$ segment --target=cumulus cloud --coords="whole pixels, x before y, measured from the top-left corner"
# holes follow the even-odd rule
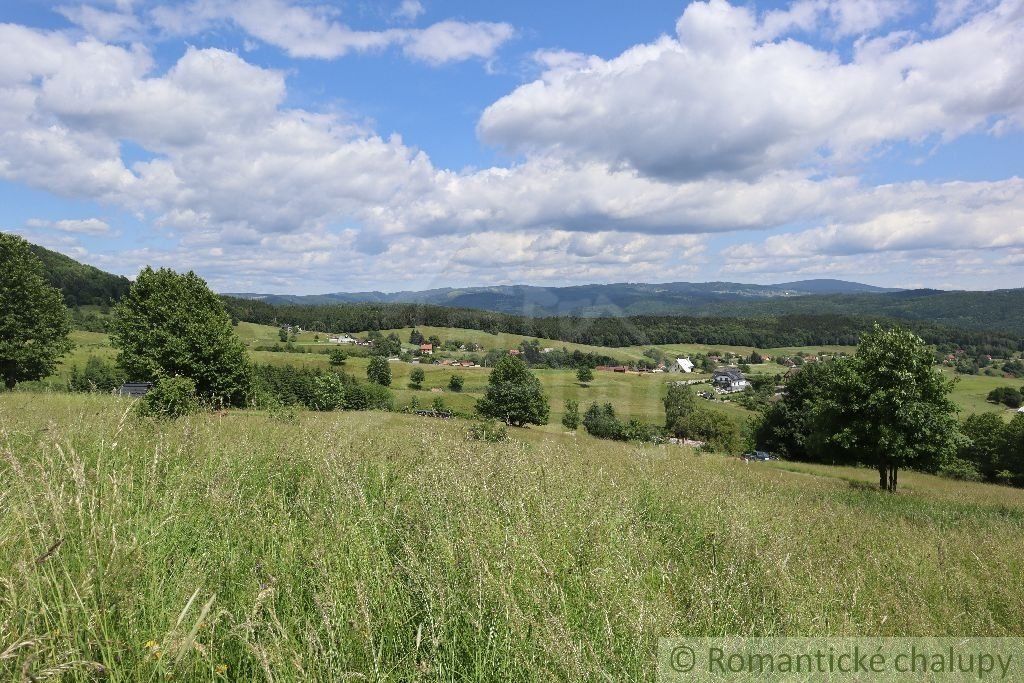
[[[758,38],[759,21],[751,9],[729,5],[725,0],[690,3],[677,24],[676,35],[631,48],[613,59],[580,58],[551,65],[540,79],[522,86],[485,109],[477,129],[484,142],[527,154],[552,153],[567,157],[627,165],[647,175],[679,180],[719,174],[751,177],[783,168],[851,162],[891,141],[919,141],[935,135],[948,139],[1001,122],[1014,126],[1024,122],[1024,40],[1024,11],[1020,0],[1008,0],[942,36],[927,40],[863,40],[851,60],[794,39],[771,41]],[[879,17],[881,3],[867,3],[876,10],[853,10],[853,3],[839,3],[839,16],[848,26],[872,24],[866,17]]]
[[[337,20],[337,12],[326,6],[295,5],[287,0],[194,0],[183,5],[155,7],[150,15],[157,28],[170,34],[184,36],[201,33],[220,23],[228,22],[237,26],[253,37],[282,49],[292,57],[305,58],[334,59],[353,52],[364,52],[398,46],[409,56],[431,64],[439,64],[476,58],[488,59],[493,57],[499,47],[514,35],[514,29],[506,23],[443,21],[424,28],[392,28],[381,30],[356,30]],[[410,20],[422,6],[415,2],[399,6],[402,16]]]
[[[109,44],[92,35],[0,25],[0,41],[8,50],[0,60],[0,178],[133,211],[174,247],[91,255],[120,272],[148,262],[197,268],[222,290],[369,288],[526,281],[669,280],[726,267],[732,273],[836,273],[862,263],[866,269],[925,264],[968,263],[967,252],[991,251],[993,268],[1021,268],[1024,181],[866,185],[840,164],[894,140],[955,136],[969,130],[1012,128],[1021,117],[1024,47],[1009,39],[1024,21],[1019,1],[962,19],[956,29],[930,41],[894,34],[859,39],[849,61],[800,41],[756,38],[770,18],[714,0],[689,6],[672,36],[634,47],[612,60],[557,50],[536,53],[545,75],[495,103],[480,119],[481,136],[525,154],[508,166],[456,171],[437,167],[424,152],[338,115],[290,107],[285,72],[253,65],[235,53],[187,47],[170,67],[159,67],[147,47]],[[496,45],[476,44],[463,23],[441,22],[393,43],[417,59],[437,63],[491,53]],[[329,54],[343,27],[334,15],[302,5],[259,38]],[[97,221],[42,221],[26,226],[44,237],[109,236],[107,224]],[[719,236],[738,231],[789,231],[718,253],[711,246]],[[809,19],[798,18],[799,1],[775,31],[838,22],[816,2]],[[147,152],[128,164],[121,149],[127,141]],[[275,2],[246,3],[250,12],[286,6]],[[210,0],[185,6],[223,8],[228,0]],[[216,13],[180,21],[225,21]],[[265,21],[242,13],[230,21]]]

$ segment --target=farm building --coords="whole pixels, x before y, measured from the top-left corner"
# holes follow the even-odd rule
[[[693,362],[688,358],[677,358],[676,361],[677,368],[681,371],[685,373],[691,373],[695,367]]]

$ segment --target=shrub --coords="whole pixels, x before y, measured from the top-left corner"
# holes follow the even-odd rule
[[[95,356],[90,356],[83,370],[80,373],[77,367],[72,367],[68,388],[74,392],[93,392],[110,393],[122,385],[125,380],[124,375],[114,363]]]
[[[470,439],[494,443],[504,441],[508,439],[507,429],[505,425],[493,420],[479,420],[470,427],[468,435]]]
[[[454,392],[461,392],[464,386],[464,378],[460,375],[452,375],[449,381],[448,385],[450,390]]]
[[[425,373],[423,369],[417,367],[412,370],[410,377],[410,386],[416,389],[420,389],[425,379]]]
[[[184,377],[172,377],[163,379],[158,383],[139,401],[138,410],[141,415],[164,419],[174,419],[196,413],[200,410],[201,405],[196,395],[196,382],[190,378]]]
[[[346,385],[339,375],[332,373],[326,373],[316,377],[313,381],[312,394],[309,407],[315,410],[324,411],[331,411],[345,407],[346,397]]]
[[[699,407],[687,415],[678,419],[672,430],[677,437],[703,441],[712,449],[727,453],[737,452],[741,447],[739,431],[734,423],[724,414],[707,408]]]
[[[579,402],[570,399],[565,401],[565,408],[562,421],[563,426],[571,430],[576,430],[578,427],[580,422],[579,409]]]
[[[999,387],[989,392],[987,399],[990,402],[1004,405],[1013,408],[1019,408],[1024,401],[1021,391],[1013,387]]]
[[[344,407],[349,410],[379,410],[390,411],[394,409],[394,397],[391,391],[379,384],[367,383],[354,383],[346,387],[345,403]]]
[[[348,355],[345,350],[339,349],[332,349],[329,353],[329,364],[333,367],[339,367],[344,365],[347,361]]]
[[[390,365],[387,359],[384,355],[378,355],[371,358],[370,362],[367,369],[367,377],[371,382],[384,387],[391,385],[392,375]]]
[[[584,415],[583,424],[588,433],[598,438],[609,439],[622,439],[622,425],[616,417],[613,406],[609,403],[600,406],[593,402]]]

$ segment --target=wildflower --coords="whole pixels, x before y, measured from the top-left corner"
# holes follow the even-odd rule
[[[225,674],[228,669],[228,665],[223,663],[215,665],[215,672],[218,674]]]

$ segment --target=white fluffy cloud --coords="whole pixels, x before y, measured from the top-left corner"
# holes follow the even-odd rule
[[[253,37],[280,48],[292,57],[332,59],[354,52],[361,52],[399,46],[408,56],[433,64],[441,64],[474,58],[491,59],[501,45],[514,36],[514,28],[506,23],[442,21],[425,28],[392,28],[381,30],[356,30],[337,20],[336,11],[326,6],[311,6],[294,4],[288,0],[193,0],[186,4],[174,6],[159,6],[152,10],[151,17],[157,28],[171,34],[185,36],[200,33],[222,22],[233,23]],[[401,4],[396,15],[408,21],[414,20],[423,9],[418,2]]]
[[[873,31],[892,19],[880,2],[856,24],[839,0],[793,4],[785,16],[752,12],[713,0],[689,5],[674,35],[634,48],[611,60],[557,51],[537,53],[545,75],[497,101],[480,119],[481,136],[525,153],[509,166],[455,171],[436,167],[425,153],[337,115],[289,107],[286,73],[256,66],[224,50],[187,48],[170,68],[158,68],[148,49],[11,25],[0,26],[0,177],[69,196],[97,200],[136,214],[178,247],[94,256],[99,264],[122,270],[149,262],[197,268],[222,289],[338,289],[525,281],[671,280],[702,272],[717,275],[719,262],[732,273],[862,273],[904,262],[934,269],[937,262],[968,265],[975,258],[1005,271],[1024,266],[1024,181],[866,185],[841,164],[895,140],[953,137],[971,129],[1013,129],[1024,111],[1024,45],[1018,40],[1024,19],[1021,0],[958,18],[952,31],[931,40],[888,36],[860,39],[850,60],[793,39],[757,39],[760,31],[829,30],[838,35],[846,25]],[[186,8],[233,6],[235,13],[179,16],[181,22],[233,21],[260,39],[326,57],[336,49],[369,49],[379,36],[355,40],[333,15],[269,0],[234,7],[234,0],[199,0]],[[434,63],[490,54],[507,36],[456,22],[439,22],[394,41],[414,58]],[[103,238],[110,228],[97,220],[29,223],[30,230]],[[786,232],[715,254],[709,244],[734,230]],[[124,162],[124,143],[143,149],[142,161]],[[202,27],[164,23],[166,29],[189,33]],[[285,11],[271,23],[265,10]],[[108,11],[132,12],[128,3]]]
[[[942,36],[925,41],[905,36],[861,40],[851,61],[843,61],[838,55],[792,39],[769,41],[757,39],[762,26],[753,11],[718,0],[690,3],[676,26],[676,35],[631,48],[614,59],[578,58],[550,66],[539,80],[523,85],[487,108],[477,127],[483,141],[528,154],[546,153],[629,166],[649,175],[679,180],[717,174],[753,176],[783,168],[856,161],[885,143],[905,140],[918,141],[934,135],[949,139],[973,130],[1024,123],[1024,13],[1020,0],[1008,0]],[[870,26],[881,20],[881,3],[831,3],[843,27]]]

